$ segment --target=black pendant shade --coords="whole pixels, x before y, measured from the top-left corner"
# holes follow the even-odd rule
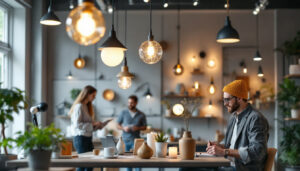
[[[261,55],[260,54],[259,50],[257,50],[253,58],[254,61],[261,61],[262,59]]]
[[[112,29],[111,29],[109,37],[105,40],[105,42],[101,45],[99,49],[101,50],[103,48],[112,47],[119,48],[128,49],[117,39],[115,29],[114,31],[114,26],[112,26]]]
[[[216,37],[218,43],[235,43],[240,41],[238,32],[232,27],[231,22],[229,16],[226,17],[226,18],[224,27],[218,32],[217,37],[217,39]]]
[[[40,22],[40,23],[44,25],[53,26],[60,25],[61,23],[61,22],[57,16],[55,14],[52,9],[52,1],[50,1],[50,4],[48,8],[48,12],[44,15],[41,17]]]
[[[260,67],[259,65],[258,70],[258,75],[259,77],[263,77],[264,75],[261,65]]]

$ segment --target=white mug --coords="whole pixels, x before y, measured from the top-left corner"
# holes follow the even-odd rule
[[[114,147],[106,147],[104,148],[104,152],[103,156],[106,157],[113,157],[114,155],[114,149],[115,151]]]

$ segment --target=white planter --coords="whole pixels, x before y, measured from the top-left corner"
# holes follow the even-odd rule
[[[291,118],[300,118],[300,109],[291,109]]]
[[[172,110],[170,109],[166,109],[165,111],[165,115],[166,117],[170,117],[172,114]]]
[[[166,142],[155,142],[155,144],[156,152],[155,150],[156,157],[162,157],[162,158],[166,157],[167,151],[167,147],[168,143]]]

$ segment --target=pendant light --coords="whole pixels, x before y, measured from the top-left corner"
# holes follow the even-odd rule
[[[213,95],[214,93],[215,95],[216,90],[216,86],[215,88],[213,77],[211,77],[210,85],[208,89],[209,90],[209,94]]]
[[[127,88],[131,87],[132,82],[132,78],[134,78],[134,75],[130,73],[127,65],[127,60],[126,53],[125,51],[124,64],[121,69],[121,72],[117,74],[118,80],[118,84],[119,88],[124,89],[129,89]],[[127,43],[127,10],[125,10],[125,47]]]
[[[242,67],[242,72],[245,74],[247,74],[247,70],[248,72],[246,64],[243,60],[241,63],[240,61],[240,67]]]
[[[152,0],[150,0],[150,31],[148,36],[148,40],[143,42],[140,46],[139,49],[139,55],[142,61],[148,64],[154,64],[160,61],[161,57],[162,59],[163,51],[161,46],[156,40],[155,42],[154,37],[152,33]]]
[[[232,27],[231,22],[229,16],[229,0],[227,0],[227,16],[226,18],[224,27],[218,32],[217,37],[216,39],[218,43],[236,43],[240,41],[238,32]]]
[[[69,13],[69,15],[66,20],[66,31],[69,37],[77,43],[86,46],[91,45],[96,43],[104,36],[106,28],[105,27],[105,22],[102,14],[101,11],[96,8],[94,4],[94,0],[79,0],[78,5],[78,6]]]
[[[259,64],[258,71],[258,75],[257,73],[258,77],[263,77],[264,75],[263,71],[261,66]]]
[[[150,86],[148,82],[147,84],[147,89],[145,93],[142,95],[147,98],[145,99],[149,99],[153,96],[150,90]]]
[[[256,45],[257,49],[255,54],[253,58],[254,61],[261,61],[262,59],[262,58],[259,51],[259,27],[258,14],[256,17]]]
[[[61,23],[61,22],[57,16],[55,14],[52,9],[52,0],[50,0],[50,3],[48,8],[48,12],[44,15],[42,16],[40,20],[40,24],[46,25],[49,26],[53,26],[60,25]]]
[[[85,62],[84,58],[81,57],[80,50],[80,46],[79,49],[79,53],[78,57],[74,60],[74,67],[78,69],[81,69],[85,67]]]
[[[99,49],[101,52],[101,56],[102,62],[106,65],[110,67],[114,67],[118,65],[123,61],[124,57],[124,53],[127,49],[117,38],[116,33],[114,29],[114,14],[115,10],[114,8],[112,15],[112,26],[109,37],[107,39],[100,47]],[[112,3],[113,9],[114,7],[114,3]]]
[[[71,70],[68,71],[70,72],[66,75],[67,79],[71,80],[72,78],[73,80],[73,76]]]
[[[184,70],[183,66],[180,63],[180,8],[178,5],[177,16],[177,64],[173,67],[173,71],[175,75],[179,75],[183,74]]]

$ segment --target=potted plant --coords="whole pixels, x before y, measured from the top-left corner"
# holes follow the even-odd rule
[[[19,114],[20,110],[27,108],[27,104],[24,91],[21,90],[17,88],[8,89],[6,88],[0,88],[0,123],[1,127],[0,148],[0,170],[6,170],[5,163],[7,160],[16,159],[17,157],[16,155],[8,154],[8,152],[7,147],[11,147],[11,138],[7,137],[6,138],[5,129],[7,128],[7,124],[14,121],[14,115],[12,114]],[[2,149],[4,152],[4,154],[2,154]]]
[[[165,107],[165,115],[166,117],[170,117],[172,114],[171,106],[168,100],[163,100],[162,99],[161,104],[165,105],[166,109]]]
[[[283,114],[284,117],[300,118],[300,86],[297,86],[295,82],[296,81],[294,81],[287,78],[285,79],[284,79],[283,83],[279,85],[281,90],[278,92],[277,97],[280,109]]]
[[[283,163],[287,165],[285,170],[288,171],[293,171],[300,170],[300,128],[300,124],[297,124],[290,127],[288,127],[282,128],[283,133],[283,137],[281,143],[280,159]]]
[[[19,132],[17,132],[17,136],[14,140],[17,146],[24,150],[26,155],[27,154],[29,158],[28,159],[29,167],[33,170],[48,170],[49,164],[50,164],[50,160],[51,152],[59,148],[60,144],[65,142],[64,136],[62,134],[60,129],[55,128],[53,122],[50,126],[42,128],[39,128],[33,125],[34,124],[29,124],[29,130],[24,132],[25,133]]]
[[[156,142],[155,143],[155,149],[156,157],[164,157],[162,158],[166,157],[167,151],[167,147],[168,143],[167,142],[168,138],[164,136],[164,134],[165,133],[162,132],[158,133],[155,137]]]

